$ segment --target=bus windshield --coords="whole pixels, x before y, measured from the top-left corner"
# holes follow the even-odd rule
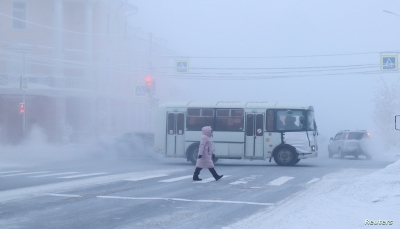
[[[276,125],[278,130],[292,131],[296,131],[303,130],[304,120],[303,111],[301,110],[277,110],[277,114]]]
[[[313,131],[316,130],[315,120],[314,115],[314,111],[308,111],[307,114],[307,130]]]
[[[298,110],[277,110],[276,126],[278,131],[312,131],[316,130],[314,115],[314,112],[309,110],[310,111]]]

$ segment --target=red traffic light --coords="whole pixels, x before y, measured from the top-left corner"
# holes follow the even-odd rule
[[[25,104],[24,103],[20,103],[19,105],[19,109],[21,114],[25,112]]]
[[[150,76],[146,76],[145,81],[146,81],[146,85],[147,87],[151,87],[152,85],[152,77]]]

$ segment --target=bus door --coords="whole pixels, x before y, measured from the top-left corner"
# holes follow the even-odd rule
[[[185,142],[184,133],[184,123],[185,118],[184,113],[178,113],[172,112],[167,114],[167,139],[166,154],[170,156],[179,155],[184,155]]]
[[[245,133],[246,131],[245,144],[245,156],[248,157],[262,157],[264,156],[263,152],[264,144],[263,138],[264,140],[264,129],[263,131],[264,123],[264,113],[247,113],[246,116],[246,127]]]

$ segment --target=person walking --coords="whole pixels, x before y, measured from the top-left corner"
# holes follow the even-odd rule
[[[208,168],[211,174],[212,174],[216,181],[217,181],[223,177],[223,175],[218,175],[214,168],[214,164],[212,160],[216,157],[215,156],[213,147],[213,143],[211,139],[212,135],[212,130],[211,126],[206,126],[202,128],[202,137],[200,141],[199,149],[198,154],[198,159],[196,163],[196,166],[193,178],[194,181],[199,181],[203,180],[199,178],[200,171],[204,168]]]

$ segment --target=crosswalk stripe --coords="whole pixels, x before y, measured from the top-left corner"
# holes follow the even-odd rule
[[[137,181],[149,179],[154,178],[168,176],[167,174],[149,174],[151,175],[146,175],[139,177],[124,179],[126,181]]]
[[[283,176],[278,178],[274,180],[272,180],[272,181],[268,183],[268,185],[279,186],[294,178],[295,177]]]
[[[36,174],[45,173],[52,172],[50,171],[39,171],[41,172],[37,172],[21,173],[12,174],[4,175],[0,176],[1,177],[8,177],[12,176],[27,175]]]
[[[307,184],[310,184],[315,182],[321,179],[319,178],[313,178],[313,179],[307,182]]]
[[[230,183],[228,183],[232,185],[243,184],[247,184],[248,182],[253,180],[256,179],[256,178],[262,176],[260,175],[250,175],[252,176],[242,178],[236,181]]]
[[[66,173],[62,173],[48,174],[44,175],[30,176],[33,177],[37,177],[35,178],[41,177],[56,176],[62,175],[75,174],[79,172],[64,172]]]
[[[276,204],[272,203],[253,202],[239,201],[219,200],[195,200],[191,199],[175,198],[154,197],[132,197],[112,196],[97,196],[97,198],[108,199],[113,199],[132,200],[158,200],[173,201],[192,202],[211,203],[218,203],[237,204],[242,204],[255,205],[272,206]]]
[[[60,197],[83,197],[79,195],[68,194],[64,194],[50,193],[46,193],[46,195]]]
[[[249,182],[247,181],[240,180],[233,182],[232,182],[228,184],[234,185],[241,184],[245,184]]]
[[[77,175],[62,177],[58,177],[61,178],[68,179],[75,178],[84,177],[93,176],[100,175],[109,174],[107,173],[92,173],[90,174],[85,174]]]
[[[175,178],[165,180],[157,181],[160,182],[173,182],[181,180],[188,179],[193,177],[193,175],[186,175],[188,176],[183,176]]]
[[[4,174],[15,173],[23,172],[23,170],[18,170],[20,171],[10,171],[4,172],[0,172],[0,174]]]
[[[0,205],[7,202],[26,199],[41,196],[45,193],[57,193],[64,192],[72,190],[76,190],[78,188],[87,188],[92,187],[96,185],[107,184],[114,182],[118,182],[127,179],[135,177],[142,177],[146,175],[151,174],[158,173],[167,174],[184,171],[184,169],[166,169],[162,170],[154,170],[150,172],[136,172],[120,174],[109,175],[70,180],[63,182],[54,183],[15,189],[0,191]]]
[[[193,181],[193,183],[207,183],[213,181],[215,181],[215,178],[213,177],[205,179],[204,179],[201,181]],[[232,176],[230,175],[225,175],[220,179],[226,178]]]

